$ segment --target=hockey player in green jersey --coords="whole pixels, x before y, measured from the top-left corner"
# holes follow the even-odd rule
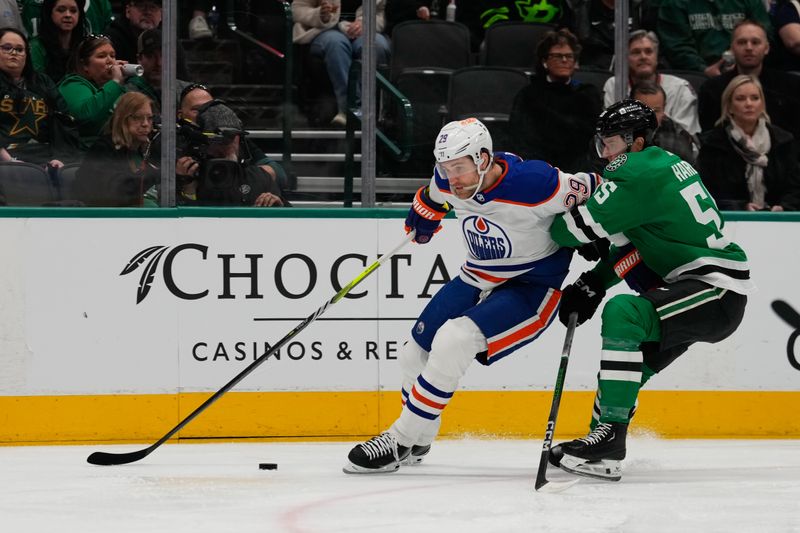
[[[729,336],[741,323],[748,294],[754,290],[745,252],[723,235],[724,220],[693,166],[651,143],[657,126],[654,111],[637,100],[626,100],[611,106],[598,117],[596,142],[598,154],[609,161],[604,172],[605,181],[587,202],[556,218],[550,229],[556,243],[569,247],[594,246],[606,239],[612,243],[610,250],[591,271],[586,272],[563,290],[559,319],[566,324],[570,313],[577,312],[579,325],[592,317],[605,296],[606,290],[624,278],[640,295],[618,294],[606,302],[601,314],[602,350],[591,432],[585,437],[560,444],[551,450],[550,462],[574,474],[616,481],[621,478],[621,460],[625,458],[627,428],[641,387],[696,342],[718,342]]]

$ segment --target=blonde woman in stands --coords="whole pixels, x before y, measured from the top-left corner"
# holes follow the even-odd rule
[[[706,187],[722,210],[779,211],[800,209],[800,171],[794,137],[788,132],[770,123],[770,118],[766,111],[763,89],[757,77],[749,75],[739,75],[734,77],[723,92],[721,103],[722,113],[714,129],[701,135],[701,147],[697,163],[697,168]]]

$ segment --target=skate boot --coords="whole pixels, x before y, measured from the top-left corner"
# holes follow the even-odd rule
[[[548,460],[550,464],[556,467],[560,467],[560,463],[564,453],[563,452],[562,443],[551,447],[548,457]]]
[[[401,462],[411,454],[411,447],[400,446],[392,433],[385,432],[380,435],[372,438],[364,443],[356,445],[348,454],[348,463],[343,469],[344,473],[355,474],[363,474],[393,472],[399,469]]]
[[[410,454],[406,458],[401,461],[401,464],[405,466],[411,466],[420,464],[431,449],[431,444],[427,445],[416,445],[412,446]]]
[[[549,464],[559,468],[561,459],[564,454],[562,447],[564,443],[560,443],[551,448],[548,458]],[[638,402],[630,409],[629,420],[630,422],[637,411]],[[591,425],[596,425],[595,423],[599,418],[599,408],[595,405],[595,411],[594,418]]]
[[[568,472],[578,475],[612,481],[619,481],[621,477],[621,460],[625,458],[626,452],[625,444],[627,429],[627,424],[617,423],[599,423],[592,432],[585,437],[560,444],[563,454],[560,461],[560,468]]]

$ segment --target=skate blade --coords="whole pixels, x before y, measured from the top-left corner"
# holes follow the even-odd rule
[[[565,471],[575,475],[606,481],[620,481],[622,472],[621,463],[615,460],[602,460],[594,462],[588,462],[584,459],[575,457],[565,454],[560,463],[560,468]]]
[[[410,454],[400,461],[400,464],[404,466],[413,466],[418,465],[423,462],[423,461],[430,451],[430,447],[426,452],[420,455],[416,455]]]
[[[382,474],[396,472],[400,467],[400,463],[396,463],[388,465],[387,466],[375,469],[361,467],[350,462],[348,462],[342,469],[345,474]]]

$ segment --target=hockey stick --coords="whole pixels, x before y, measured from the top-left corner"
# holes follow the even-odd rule
[[[797,330],[800,330],[800,314],[788,303],[782,300],[775,300],[770,304],[774,312],[791,327]]]
[[[559,492],[565,490],[579,481],[577,479],[563,482],[549,482],[546,478],[546,471],[560,404],[571,347],[577,323],[577,313],[573,312],[569,316],[568,325],[556,381],[554,388],[550,412],[546,430],[535,485],[535,490],[545,492]]]
[[[188,424],[196,417],[252,372],[268,358],[325,312],[328,308],[339,301],[368,276],[414,238],[415,233],[411,231],[398,246],[388,253],[382,256],[365,270],[357,276],[312,314],[306,318],[266,352],[259,357],[204,402],[189,415],[151,446],[137,451],[125,453],[97,452],[92,453],[86,460],[91,464],[105,466],[127,464],[138,461],[146,457]]]

